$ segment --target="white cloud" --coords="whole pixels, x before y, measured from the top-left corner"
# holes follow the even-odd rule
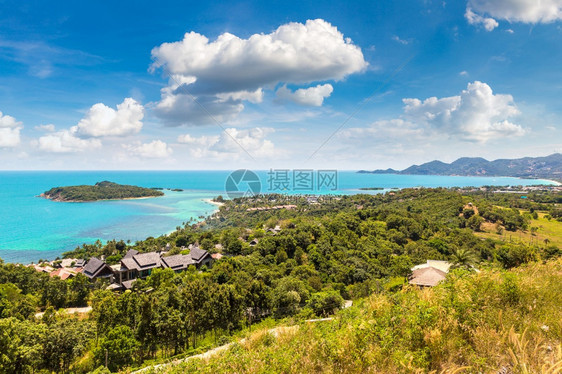
[[[242,147],[254,157],[268,157],[274,155],[274,145],[271,141],[266,139],[266,136],[273,131],[273,129],[256,127],[256,128],[240,130],[235,128],[227,128],[220,136],[218,142],[213,145],[210,149],[218,152],[231,153],[240,153]]]
[[[265,137],[274,131],[272,128],[258,128],[244,129],[228,128],[218,136],[208,136],[194,137],[189,134],[180,135],[177,142],[189,145],[189,150],[191,155],[196,158],[211,157],[223,159],[231,159],[240,155],[245,157],[246,151],[253,157],[272,157],[275,153],[275,148],[273,143]]]
[[[391,39],[403,45],[407,45],[411,42],[408,40],[402,39],[396,35],[393,35]]]
[[[54,132],[55,130],[55,125],[53,124],[41,124],[43,125],[34,126],[35,130],[47,132]]]
[[[467,89],[462,91],[460,95],[441,98],[431,97],[422,101],[418,99],[404,99],[404,113],[407,120],[444,132],[452,136],[459,136],[464,140],[484,142],[494,138],[523,135],[525,131],[521,126],[510,122],[511,118],[516,116],[520,113],[513,101],[513,96],[504,94],[494,94],[490,86],[485,83],[477,81],[468,84]]]
[[[12,148],[17,146],[21,143],[20,136],[20,128],[0,128],[0,148]]]
[[[142,120],[144,116],[144,110],[143,106],[132,98],[125,98],[123,102],[117,106],[117,110],[111,108],[101,103],[97,103],[90,108],[83,119],[75,126],[71,128],[72,132],[79,136],[84,137],[124,136],[138,133],[143,128]]]
[[[482,16],[473,12],[471,8],[467,7],[465,14],[465,17],[470,25],[482,25],[487,31],[491,31],[495,29],[495,28],[499,26],[498,22],[492,18]]]
[[[212,145],[219,141],[219,137],[217,136],[208,136],[194,137],[189,134],[182,134],[184,135],[179,135],[177,139],[178,143],[193,145],[199,146],[203,146],[207,147]]]
[[[330,96],[333,91],[332,85],[328,84],[323,84],[308,88],[301,88],[293,92],[284,85],[276,91],[276,102],[291,102],[305,106],[322,106],[324,99]]]
[[[468,72],[466,71],[462,71],[458,74],[461,76],[468,76]]]
[[[535,24],[538,23],[548,23],[562,20],[562,0],[468,0],[467,9],[466,19],[472,24],[471,20],[469,17],[469,10],[476,20],[480,19],[491,20],[497,24],[496,19],[501,19],[510,22],[518,22]],[[487,15],[494,18],[483,18]]]
[[[263,100],[263,89],[271,89],[278,84],[303,84],[331,80],[341,80],[351,74],[365,70],[368,64],[364,59],[361,49],[344,36],[336,27],[321,19],[309,20],[304,24],[298,23],[288,23],[268,34],[254,34],[245,40],[229,33],[222,34],[212,42],[205,36],[194,32],[186,33],[181,41],[162,44],[152,50],[153,63],[152,69],[163,68],[172,75],[170,86],[162,90],[162,100],[156,105],[156,113],[173,124],[189,123],[196,124],[203,120],[202,114],[216,116],[227,120],[238,114],[244,108],[243,101],[258,103]],[[202,110],[198,104],[193,105],[192,94],[207,110]],[[187,96],[185,89],[189,89]]]
[[[23,127],[21,122],[17,121],[13,116],[5,115],[0,111],[0,148],[11,148],[15,147],[19,145],[21,141],[20,136],[20,132]]]
[[[155,140],[149,143],[139,143],[131,145],[122,145],[133,155],[138,156],[144,158],[164,158],[168,157],[172,154],[173,150],[164,142],[160,140]]]
[[[43,151],[54,153],[71,153],[80,152],[101,147],[101,142],[97,139],[82,139],[78,137],[70,130],[63,130],[40,137],[37,142],[38,148]]]

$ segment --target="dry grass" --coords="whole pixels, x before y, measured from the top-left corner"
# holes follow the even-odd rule
[[[255,333],[242,344],[235,344],[228,350],[206,361],[194,361],[165,369],[166,373],[200,372],[205,373],[439,373],[447,374],[460,373],[548,374],[562,373],[562,259],[544,264],[532,264],[512,271],[494,270],[474,274],[460,273],[452,274],[449,280],[436,288],[422,290],[407,288],[395,294],[376,294],[353,307],[339,313],[334,320],[279,330],[276,335],[265,329]]]
[[[490,238],[496,240],[501,240],[507,242],[520,242],[544,245],[544,240],[547,239],[550,243],[562,248],[562,223],[554,219],[549,220],[545,218],[546,214],[542,212],[538,214],[538,219],[532,219],[530,223],[530,227],[537,227],[537,231],[534,235],[530,230],[523,231],[518,229],[516,232],[512,232],[504,230],[502,234],[497,234],[495,224],[488,222],[484,222],[481,227],[483,232],[475,232],[475,235],[484,238]]]

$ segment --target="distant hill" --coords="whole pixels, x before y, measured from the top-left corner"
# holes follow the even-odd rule
[[[556,153],[545,157],[528,157],[517,159],[500,159],[493,161],[489,161],[483,158],[478,157],[472,158],[466,157],[460,158],[451,163],[445,163],[437,160],[419,165],[413,165],[401,171],[392,169],[368,171],[362,170],[358,173],[389,174],[407,174],[430,175],[450,175],[473,176],[505,176],[527,178],[544,178],[562,180],[562,154]]]
[[[151,197],[155,197],[164,195],[164,193],[155,189],[128,185],[122,185],[107,181],[97,182],[94,186],[88,185],[71,186],[61,187],[56,187],[49,190],[39,196],[55,201],[70,202],[82,202],[102,200],[112,200]]]

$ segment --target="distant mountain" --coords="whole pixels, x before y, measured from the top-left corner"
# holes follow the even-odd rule
[[[544,157],[528,157],[517,159],[500,159],[493,161],[489,161],[483,158],[478,157],[472,158],[466,157],[460,158],[449,164],[437,160],[419,165],[413,165],[401,171],[392,169],[368,171],[362,170],[358,173],[389,174],[407,174],[430,175],[450,175],[473,176],[504,176],[528,178],[544,178],[562,180],[562,154],[557,153]]]

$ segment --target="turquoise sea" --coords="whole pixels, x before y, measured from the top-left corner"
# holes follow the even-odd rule
[[[203,200],[225,193],[225,182],[230,172],[226,171],[43,171],[10,172],[0,172],[0,256],[4,261],[28,263],[42,258],[53,259],[62,253],[84,243],[91,243],[98,239],[105,240],[120,239],[133,241],[169,233],[184,222],[212,213],[217,207]],[[549,181],[493,177],[463,177],[359,174],[352,171],[341,171],[337,173],[338,183],[337,190],[330,193],[360,193],[359,187],[401,188],[421,186],[432,187],[553,184]],[[52,187],[95,183],[103,180],[146,187],[176,188],[185,190],[180,192],[165,190],[165,197],[120,201],[106,201],[82,203],[68,203],[54,202],[37,196]],[[257,173],[262,184],[261,192],[269,192],[268,172],[261,171]],[[313,190],[307,193],[325,193],[329,192]]]

